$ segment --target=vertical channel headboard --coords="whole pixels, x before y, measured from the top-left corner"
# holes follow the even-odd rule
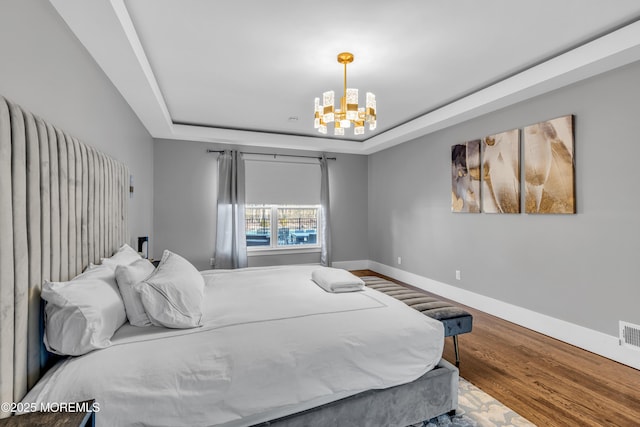
[[[40,377],[44,356],[41,351],[40,291],[43,281],[64,281],[73,278],[91,263],[100,263],[100,258],[110,256],[119,246],[128,241],[128,171],[125,165],[86,145],[0,96],[0,402],[19,401]],[[0,418],[5,417],[8,413],[0,413]]]

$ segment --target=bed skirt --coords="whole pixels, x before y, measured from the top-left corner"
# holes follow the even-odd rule
[[[459,373],[457,368],[442,359],[435,368],[412,382],[382,390],[370,390],[322,406],[256,425],[254,427],[276,426],[281,427],[322,427],[337,425],[342,427],[385,426],[405,427],[456,410],[458,405],[458,385]]]

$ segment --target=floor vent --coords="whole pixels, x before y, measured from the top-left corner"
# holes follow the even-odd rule
[[[626,322],[620,321],[620,345],[630,347],[635,349],[640,350],[640,326],[636,325]]]

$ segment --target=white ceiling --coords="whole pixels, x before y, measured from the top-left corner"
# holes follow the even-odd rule
[[[277,0],[239,0],[231,1],[173,0],[49,0],[126,99],[153,137],[272,147],[368,154],[640,59],[640,3],[636,0],[480,0],[415,0],[383,1],[363,0],[313,2]],[[355,62],[348,66],[348,86],[360,89],[362,103],[365,91],[375,92],[378,103],[378,129],[359,138],[348,131],[344,137],[322,137],[313,127],[313,99],[327,90],[342,91],[342,66],[335,61],[338,52],[349,51],[355,54]]]

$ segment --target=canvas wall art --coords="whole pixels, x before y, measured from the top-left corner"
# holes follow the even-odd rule
[[[520,213],[520,134],[518,129],[508,131],[485,137],[482,141],[482,165],[483,169],[482,176],[482,211],[486,213]]]
[[[569,115],[551,120],[524,127],[524,145],[525,195],[525,213],[553,213],[570,214],[575,213],[574,154],[573,116]]]
[[[480,139],[454,145],[451,148],[451,165],[452,187],[452,212],[480,212]]]

